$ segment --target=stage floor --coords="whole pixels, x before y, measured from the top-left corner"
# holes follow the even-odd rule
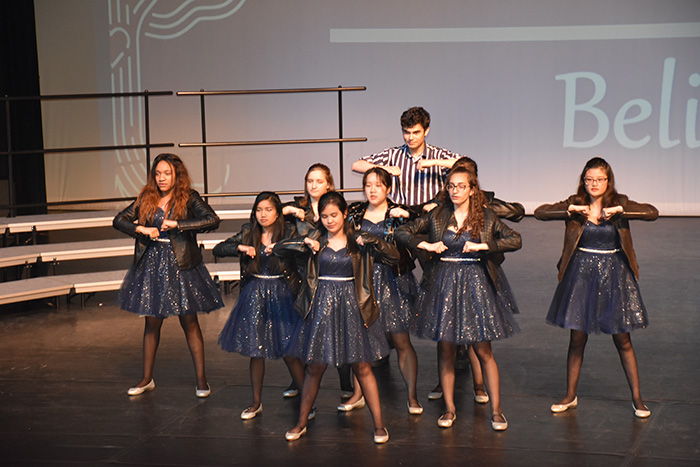
[[[205,340],[207,372],[213,392],[209,399],[195,399],[193,368],[177,319],[166,320],[156,365],[156,391],[129,398],[125,390],[140,380],[142,320],[114,306],[115,295],[104,293],[90,299],[85,308],[73,305],[0,315],[0,458],[5,466],[46,465],[175,465],[179,466],[220,465],[357,465],[656,466],[700,466],[700,249],[698,245],[700,218],[664,218],[652,223],[632,222],[632,233],[641,270],[640,288],[650,316],[650,327],[632,333],[639,364],[642,393],[653,414],[645,420],[634,418],[628,386],[611,338],[603,334],[589,339],[580,381],[578,408],[553,416],[548,407],[564,395],[568,332],[545,324],[544,318],[556,284],[556,265],[563,239],[563,222],[543,223],[528,217],[513,227],[523,234],[523,250],[506,255],[505,270],[522,311],[517,319],[522,331],[515,337],[492,344],[501,376],[502,408],[510,423],[506,432],[494,432],[489,425],[490,407],[474,404],[470,372],[458,369],[456,387],[457,421],[452,429],[440,429],[436,423],[442,409],[442,401],[427,401],[427,394],[437,381],[435,343],[413,339],[419,358],[418,396],[426,411],[418,417],[406,413],[406,391],[393,353],[389,365],[375,369],[380,388],[383,413],[391,438],[387,445],[373,445],[371,417],[367,408],[344,414],[336,412],[340,394],[336,371],[327,371],[316,405],[318,416],[308,424],[308,435],[291,444],[284,440],[284,432],[295,424],[299,399],[284,400],[280,395],[290,379],[282,361],[268,362],[261,416],[244,423],[238,415],[249,403],[248,358],[220,351],[215,341],[235,300],[235,294],[226,297],[226,308],[200,318]]]

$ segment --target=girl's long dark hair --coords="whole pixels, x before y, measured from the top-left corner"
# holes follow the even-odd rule
[[[602,207],[605,208],[615,206],[620,204],[619,200],[619,196],[615,188],[615,184],[614,175],[611,166],[603,159],[599,157],[594,157],[587,162],[579,177],[579,182],[576,196],[577,200],[577,204],[584,205],[589,205],[592,201],[585,187],[584,179],[587,171],[591,169],[600,169],[606,174],[607,180],[607,188],[602,197]]]
[[[484,207],[487,203],[482,191],[481,191],[476,174],[472,171],[462,166],[452,168],[447,176],[447,184],[449,184],[452,177],[456,174],[466,174],[468,179],[469,188],[473,189],[469,201],[469,208],[467,216],[462,226],[458,229],[457,234],[459,235],[468,230],[472,232],[472,236],[478,236],[483,228],[485,224]],[[448,195],[439,209],[443,209],[446,205],[454,209],[454,204]]]
[[[247,237],[243,239],[246,245],[254,246],[256,253],[255,257],[251,259],[250,273],[259,273],[259,253],[262,243],[262,239],[263,228],[259,223],[256,216],[256,211],[259,204],[263,201],[267,200],[271,202],[277,213],[277,220],[271,225],[272,233],[272,243],[276,243],[284,238],[285,226],[284,217],[282,214],[282,204],[278,195],[273,192],[265,191],[256,196],[250,215],[250,222],[251,228]]]
[[[187,204],[192,190],[190,177],[186,168],[179,156],[169,153],[162,153],[157,156],[153,162],[149,171],[147,182],[138,195],[135,205],[139,208],[139,224],[144,225],[150,224],[153,220],[156,211],[160,202],[160,191],[155,179],[155,171],[158,164],[162,161],[167,162],[173,170],[174,181],[173,194],[168,204],[165,209],[166,217],[175,220],[183,218],[185,214]],[[172,209],[172,217],[168,216]]]
[[[324,209],[329,205],[335,206],[343,213],[347,215],[348,206],[346,201],[340,193],[334,191],[330,191],[319,198],[318,208],[319,216],[323,213]],[[354,237],[354,230],[352,226],[348,221],[347,217],[344,219],[343,230],[347,238],[347,245],[348,253],[356,253],[360,251]],[[325,235],[329,234],[321,221],[320,224],[319,230]]]

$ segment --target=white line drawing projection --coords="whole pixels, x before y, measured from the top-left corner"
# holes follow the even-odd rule
[[[339,28],[330,30],[330,43],[424,43],[491,42],[522,42],[639,39],[690,38],[700,37],[700,23],[660,23],[656,24],[592,25],[529,27],[487,27],[465,28]]]
[[[245,0],[109,0],[108,11],[110,43],[111,93],[143,91],[141,83],[141,42],[144,37],[151,39],[168,40],[183,36],[200,22],[221,20],[235,14],[244,4]],[[112,98],[112,137],[115,145],[132,145],[145,144],[143,105],[143,98],[139,97]],[[117,150],[117,165],[114,182],[116,191],[121,196],[134,196],[145,183],[145,150]],[[228,167],[226,167],[224,186],[228,178]]]

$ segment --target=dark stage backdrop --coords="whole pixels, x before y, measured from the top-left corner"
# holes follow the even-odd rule
[[[398,115],[409,106],[423,105],[434,117],[428,141],[478,160],[482,185],[504,199],[522,201],[530,212],[540,203],[560,200],[574,191],[580,170],[587,159],[598,154],[612,162],[620,191],[637,200],[655,203],[664,215],[700,215],[700,113],[700,3],[696,0],[500,0],[434,0],[429,2],[408,0],[200,0],[35,0],[42,93],[166,90],[181,91],[365,85],[368,91],[345,94],[345,136],[367,136],[368,142],[345,144],[345,167],[338,168],[336,145],[223,148],[210,151],[210,191],[236,191],[301,188],[304,171],[312,162],[325,161],[336,172],[344,170],[347,187],[359,187],[360,177],[350,172],[350,163],[363,155],[402,143]],[[227,97],[208,100],[209,141],[334,137],[337,133],[335,95],[308,95]],[[137,100],[43,104],[45,147],[142,143],[144,139],[141,102]],[[143,153],[126,151],[115,154],[83,154],[46,157],[48,200],[135,195],[144,182]],[[153,99],[153,141],[198,142],[200,135],[198,99],[182,97]],[[180,150],[201,188],[202,176],[197,149]]]

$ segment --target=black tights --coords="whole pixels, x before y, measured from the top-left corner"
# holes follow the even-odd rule
[[[631,391],[633,401],[636,407],[640,409],[645,407],[643,400],[641,396],[638,369],[635,351],[631,342],[630,332],[613,334],[612,338],[616,348]],[[577,389],[585,348],[589,335],[581,331],[571,330],[567,361],[567,389],[565,398],[560,402],[565,403],[570,403],[576,396]]]
[[[384,428],[384,424],[381,412],[379,393],[377,383],[370,363],[366,362],[351,364],[352,371],[357,379],[361,387],[374,422],[375,431]],[[311,364],[307,364],[301,394],[300,412],[297,424],[290,432],[299,432],[306,426],[308,418],[319,391],[320,383],[328,365]]]
[[[250,407],[257,409],[261,404],[262,391],[265,368],[265,358],[251,358],[249,364],[250,379],[253,401]],[[304,365],[300,360],[294,357],[283,357],[294,383],[298,387],[302,387],[304,375]]]
[[[203,338],[196,314],[191,314],[178,317],[185,335],[194,366],[197,383],[197,387],[204,390],[208,387],[205,373],[204,352]],[[156,355],[160,340],[163,319],[149,316],[145,316],[145,321],[143,337],[143,377],[137,386],[142,387],[149,383],[153,377],[153,373]]]
[[[474,351],[480,363],[489,391],[492,413],[495,416],[502,414],[500,403],[500,377],[497,364],[492,351],[491,343],[487,341],[473,344]],[[456,345],[447,341],[438,341],[440,359],[439,362],[439,372],[445,405],[445,411],[449,413],[455,413],[454,395],[455,375],[454,363],[456,354]]]

